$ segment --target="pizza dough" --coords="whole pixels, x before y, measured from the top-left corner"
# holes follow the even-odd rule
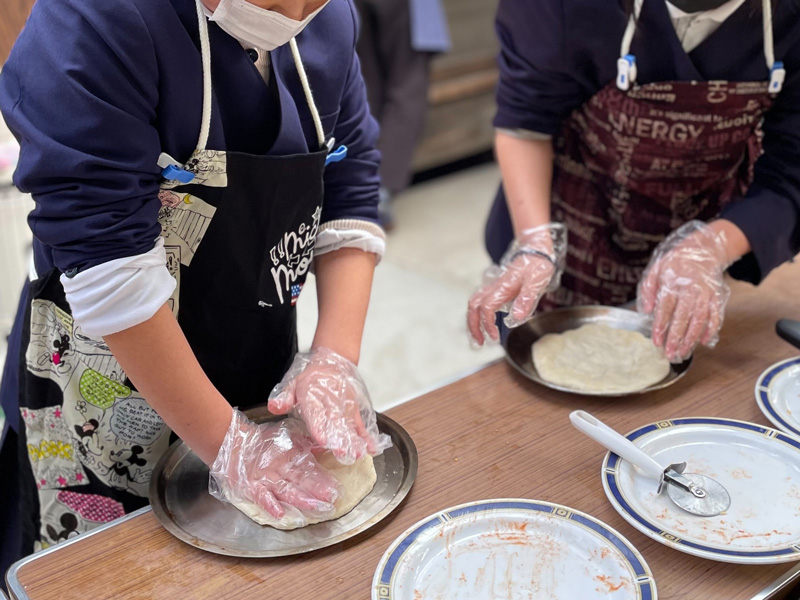
[[[348,513],[360,503],[372,490],[377,480],[377,476],[372,457],[368,455],[349,466],[341,464],[329,451],[318,457],[318,463],[340,482],[340,496],[334,504],[335,511],[332,516],[325,518],[305,520],[298,511],[293,513],[288,511],[282,519],[277,519],[253,503],[245,502],[235,502],[234,506],[258,524],[263,525],[268,525],[281,530],[289,530],[325,521],[337,519]]]
[[[534,343],[532,348],[534,365],[542,379],[554,384],[578,391],[593,393],[614,393],[621,394],[639,391],[660,382],[669,374],[670,364],[661,350],[655,347],[651,340],[639,332],[620,329],[600,324],[589,324],[560,334],[547,334]]]

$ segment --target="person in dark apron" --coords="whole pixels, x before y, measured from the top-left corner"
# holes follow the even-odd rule
[[[131,198],[124,207],[64,199],[59,185],[80,187],[87,176],[80,165],[73,171],[42,159],[20,162],[17,184],[32,192],[38,206],[32,217],[36,255],[19,325],[18,387],[4,381],[3,397],[17,399],[23,554],[58,543],[145,505],[152,469],[176,433],[211,467],[212,490],[219,499],[253,502],[276,518],[291,517],[295,523],[331,512],[339,484],[318,465],[311,447],[331,450],[345,465],[391,445],[379,432],[367,391],[356,368],[372,273],[384,240],[377,223],[377,129],[369,114],[355,54],[355,10],[350,0],[286,3],[283,14],[248,3],[182,0],[162,6],[136,5],[137,14],[107,13],[103,3],[42,2],[38,4],[0,82],[0,105],[12,131],[20,138],[23,154],[50,156],[71,144],[83,153],[77,160],[92,163],[92,131],[84,129],[68,142],[59,138],[58,123],[37,112],[45,99],[18,83],[31,84],[24,53],[54,21],[109,25],[103,39],[83,31],[84,40],[124,44],[130,34],[140,63],[147,54],[134,28],[148,22],[155,46],[165,51],[163,69],[177,61],[176,81],[162,76],[121,91],[96,88],[90,76],[104,61],[87,59],[85,79],[68,75],[75,47],[67,46],[65,63],[55,76],[80,91],[64,93],[64,103],[84,97],[90,121],[94,94],[109,93],[92,117],[101,123],[96,135],[119,136],[119,144],[133,143],[141,130],[150,141],[141,173],[125,184],[115,180],[115,161],[123,161],[128,149],[107,150],[95,159],[103,166],[91,176],[112,195],[119,188]],[[39,223],[56,207],[53,194],[86,219],[74,224],[65,213],[61,229],[89,223],[88,236],[104,236],[97,222],[123,232],[130,228],[155,232],[143,254],[120,253],[112,247],[91,265],[66,268],[58,253],[67,249],[43,241],[65,232]],[[297,354],[296,303],[312,263],[316,266],[321,320],[311,352]],[[164,129],[154,138],[142,122],[128,134],[112,129],[116,121],[103,110],[121,115],[120,106],[147,85],[159,85],[150,122]],[[230,111],[218,114],[229,93],[249,89],[264,103],[253,114],[252,137]],[[239,410],[269,401],[272,412],[295,415],[306,427],[251,423]],[[316,76],[321,91],[339,95],[335,111],[319,112],[312,90]],[[195,125],[191,152],[183,152],[187,139],[174,140],[183,123]],[[198,86],[172,88],[186,71],[199,74]],[[175,126],[166,125],[169,102],[181,95]],[[248,96],[230,97],[226,104],[247,113]],[[99,75],[103,82],[133,76],[111,69]],[[231,150],[227,143],[238,136],[255,151]],[[42,168],[59,181],[54,190],[42,181]],[[111,61],[117,67],[128,59],[118,46]],[[312,57],[308,74],[300,53],[303,47]],[[192,91],[199,90],[201,103],[193,110]],[[349,54],[351,65],[330,66]],[[139,223],[137,202],[148,207]],[[217,49],[224,57],[212,62]]]
[[[603,0],[590,6],[577,0],[543,3],[536,12],[520,0],[502,0],[497,18],[502,47],[496,146],[504,182],[487,223],[487,246],[496,264],[469,302],[468,326],[475,343],[500,339],[494,314],[506,311],[504,325],[514,328],[531,318],[535,310],[583,304],[624,305],[637,299],[639,311],[653,317],[653,340],[673,363],[686,359],[698,344],[715,345],[730,292],[724,272],[756,282],[800,250],[800,174],[785,154],[789,149],[800,150],[799,68],[798,21],[776,20],[774,42],[771,2],[766,0],[755,11],[748,0],[634,0],[628,20],[617,0]]]

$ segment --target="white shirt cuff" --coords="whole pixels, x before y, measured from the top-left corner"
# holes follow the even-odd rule
[[[90,268],[70,278],[63,274],[60,279],[75,321],[88,336],[99,337],[119,332],[144,322],[151,318],[170,297],[176,286],[176,279],[168,272],[163,238],[159,237],[151,251],[141,255],[113,260]]]
[[[514,138],[529,141],[544,141],[551,140],[553,136],[549,134],[518,128],[514,129],[502,128],[498,128],[495,130]]]
[[[323,225],[317,235],[314,254],[318,256],[344,248],[352,248],[375,254],[377,264],[385,252],[385,236],[382,229],[378,226],[365,221],[361,222],[353,220],[329,222]]]

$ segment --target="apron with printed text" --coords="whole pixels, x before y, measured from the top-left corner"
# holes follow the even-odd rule
[[[322,127],[303,73],[302,77],[320,143],[318,151],[290,156],[260,156],[206,149],[211,110],[205,110],[198,148],[184,165],[173,162],[160,189],[160,220],[169,270],[179,284],[168,302],[198,360],[214,385],[233,406],[243,407],[266,402],[272,387],[279,382],[296,353],[296,303],[310,266],[322,208],[324,168],[329,158]],[[56,269],[32,280],[23,335],[20,390],[20,409],[24,427],[21,435],[27,460],[22,460],[23,540],[25,552],[48,547],[146,505],[149,483],[154,466],[169,446],[171,431],[132,385],[102,339],[87,336],[73,319]],[[210,60],[206,19],[198,6],[204,66],[204,107],[211,107]],[[299,72],[303,70],[295,42],[291,42]]]
[[[657,245],[671,232],[692,219],[708,221],[718,216],[722,208],[732,200],[744,196],[753,180],[755,162],[761,156],[762,120],[780,86],[776,82],[782,74],[782,64],[769,60],[773,75],[771,82],[671,81],[635,86],[635,58],[628,53],[637,15],[633,15],[626,33],[617,81],[607,85],[568,118],[555,142],[555,158],[552,197],[552,219],[568,225],[569,247],[561,288],[543,300],[542,308],[589,304],[622,305],[636,298],[636,286]]]

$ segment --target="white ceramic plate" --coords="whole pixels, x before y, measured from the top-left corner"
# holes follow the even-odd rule
[[[777,363],[762,373],[756,384],[755,391],[756,400],[763,414],[777,427],[783,431],[800,437],[800,358],[794,358]]]
[[[465,504],[451,508],[420,521],[397,538],[382,557],[373,580],[372,600],[516,600],[522,598],[563,598],[567,599],[656,600],[657,594],[651,571],[641,555],[617,532],[590,516],[556,504],[522,499],[500,499]]]
[[[611,453],[607,454],[603,465],[602,478],[605,491],[614,508],[638,530],[658,541],[688,554],[725,562],[749,564],[769,564],[800,560],[800,440],[770,428],[745,422],[715,418],[685,418],[648,425],[626,436],[662,464],[688,462],[687,473],[699,473],[715,479],[727,489],[731,497],[731,507],[721,515],[709,518],[691,515],[673,504],[666,493],[656,495],[657,481],[644,476],[628,462]]]

